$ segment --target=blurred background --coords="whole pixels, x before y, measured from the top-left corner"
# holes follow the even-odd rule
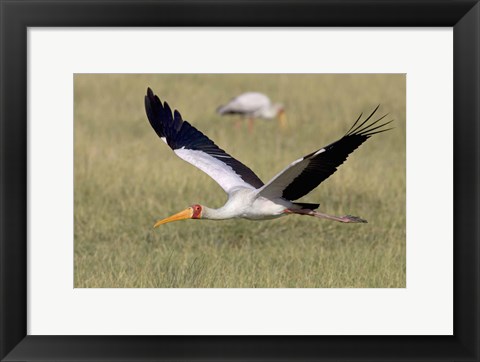
[[[78,288],[168,288],[172,287],[199,288],[404,288],[406,284],[406,173],[406,76],[402,74],[75,74],[74,79],[74,286]],[[216,208],[225,204],[226,194],[209,176],[179,158],[155,134],[145,115],[144,102],[147,87],[211,139],[221,148],[251,168],[265,183],[293,161],[342,137],[361,113],[367,116],[380,104],[374,119],[388,113],[386,120],[394,119],[393,130],[373,136],[350,156],[336,173],[299,201],[320,203],[319,211],[337,215],[352,214],[368,220],[368,224],[347,224],[296,215],[268,221],[229,220],[225,221],[190,220],[175,222],[152,229],[156,221],[197,203]],[[288,127],[281,130],[276,120],[255,120],[253,132],[249,132],[245,119],[236,127],[239,116],[220,116],[215,110],[235,96],[248,91],[263,92],[274,102],[283,103]]]

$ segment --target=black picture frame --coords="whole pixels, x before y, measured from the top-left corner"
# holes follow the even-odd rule
[[[278,361],[285,360],[304,361],[357,360],[378,361],[382,360],[397,361],[479,361],[479,301],[479,170],[480,6],[477,0],[393,0],[338,0],[334,1],[276,0],[225,1],[209,0],[158,1],[154,0],[53,1],[46,0],[0,0],[1,37],[0,98],[0,248],[0,361],[91,361],[95,360],[158,361],[215,361]],[[453,27],[454,36],[454,336],[51,336],[27,335],[27,157],[27,27],[69,27],[196,26],[295,26],[442,27]]]

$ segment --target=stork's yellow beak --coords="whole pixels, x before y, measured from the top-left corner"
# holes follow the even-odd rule
[[[190,207],[182,211],[167,218],[160,220],[155,223],[154,228],[155,228],[163,224],[170,222],[181,220],[192,218],[193,214],[193,210],[192,207]]]
[[[282,110],[278,115],[278,121],[281,129],[284,130],[287,128],[287,120],[285,112]]]

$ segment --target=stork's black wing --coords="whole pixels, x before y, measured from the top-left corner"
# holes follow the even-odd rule
[[[169,106],[166,102],[162,103],[149,87],[145,99],[145,106],[148,119],[151,125],[159,137],[168,144],[173,151],[180,157],[203,171],[215,180],[227,193],[237,186],[256,188],[263,187],[263,183],[253,171],[218,147],[205,135],[194,127],[188,122],[183,120],[179,112],[176,109],[173,114]]]
[[[374,134],[390,130],[382,127],[392,122],[378,123],[387,116],[385,115],[374,122],[368,123],[377,110],[379,106],[364,121],[359,124],[362,114],[357,120],[346,134],[342,138],[335,142],[302,158],[295,161],[277,175],[259,191],[259,195],[269,198],[282,197],[288,200],[296,200],[307,194],[335,172],[340,165],[345,161],[350,153],[351,153]]]

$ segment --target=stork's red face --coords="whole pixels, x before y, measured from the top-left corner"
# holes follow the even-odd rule
[[[170,222],[187,219],[199,219],[201,218],[202,210],[202,206],[197,204],[194,205],[180,212],[169,217],[156,222],[154,226],[155,228],[163,224]]]
[[[201,218],[202,210],[202,206],[198,204],[194,204],[196,205],[192,205],[191,207],[193,210],[193,214],[191,218],[194,219],[199,219]]]

